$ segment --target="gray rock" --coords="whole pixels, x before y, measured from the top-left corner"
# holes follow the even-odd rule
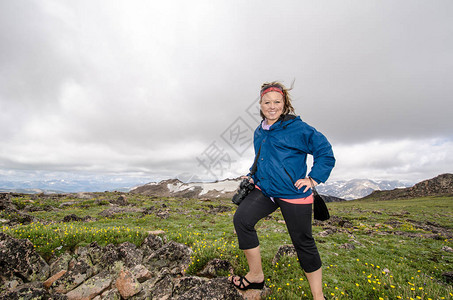
[[[173,286],[174,286],[172,278],[170,275],[166,275],[157,282],[154,285],[154,286],[151,291],[151,299],[162,299],[162,300],[166,299],[170,299],[172,296]]]
[[[32,243],[27,239],[19,239],[13,238],[0,231],[0,276],[6,278],[12,278],[15,276],[19,277],[26,282],[29,282],[39,280],[44,280],[50,275],[50,268],[43,258],[37,254]]]
[[[83,257],[79,260],[77,260],[73,267],[66,273],[60,278],[51,285],[51,287],[55,292],[65,294],[72,290],[78,286],[93,275],[94,275],[94,271],[93,266],[90,260],[86,259],[86,257]]]
[[[445,278],[445,279],[447,283],[453,283],[453,271],[449,271],[451,272],[446,272],[441,275]]]
[[[230,262],[226,260],[216,259],[209,261],[203,269],[198,275],[209,278],[212,278],[220,276],[224,276],[227,274],[233,274],[233,268]]]
[[[15,205],[12,203],[10,194],[8,193],[0,193],[0,210],[3,210],[9,208],[13,209],[17,209]]]
[[[149,234],[145,239],[142,244],[141,247],[143,249],[145,257],[146,256],[148,256],[155,251],[163,246],[163,241],[161,237],[151,234]]]
[[[134,276],[131,271],[126,268],[122,268],[117,279],[115,283],[115,287],[116,287],[123,299],[128,299],[137,294],[142,290],[141,285],[138,281]]]
[[[157,269],[158,270],[165,267],[171,269],[173,274],[182,274],[187,267],[190,262],[192,251],[188,246],[171,241],[152,253],[144,259],[144,264],[151,270]]]
[[[63,270],[65,270],[67,271],[69,267],[69,263],[73,258],[73,256],[72,255],[68,253],[65,253],[59,257],[54,261],[50,264],[50,275],[52,276]]]
[[[111,285],[112,281],[111,275],[106,271],[98,274],[92,277],[84,282],[76,288],[72,290],[66,294],[68,300],[91,299],[100,294],[104,291]]]
[[[214,300],[222,300],[226,299],[233,300],[243,300],[244,298],[238,291],[238,290],[232,287],[227,278],[223,277],[224,278],[216,278],[206,281],[201,282],[201,284],[195,286],[183,294],[178,296],[173,299],[178,300],[203,300],[207,299]]]
[[[126,197],[127,196],[121,195],[115,200],[110,200],[110,203],[121,206],[125,206],[129,205],[129,203]]]
[[[176,298],[184,294],[193,288],[200,285],[204,284],[209,281],[207,278],[205,278],[194,276],[187,276],[185,277],[178,278],[174,280],[173,296]]]
[[[442,251],[449,252],[451,253],[452,251],[453,253],[453,249],[451,247],[447,246],[443,246],[442,249]]]
[[[342,249],[354,250],[355,248],[355,246],[354,245],[349,243],[346,243],[341,245],[340,244],[339,248]]]
[[[55,294],[51,295],[48,291],[43,288],[25,287],[19,289],[15,291],[7,292],[0,295],[0,300],[53,300],[51,299],[59,300],[68,299],[63,295]]]
[[[284,245],[280,246],[272,261],[272,265],[273,263],[274,265],[280,261],[281,257],[286,256],[297,256],[297,253],[293,245]]]
[[[166,243],[161,237],[150,234],[139,248],[130,243],[123,243],[116,246],[111,244],[101,248],[96,242],[84,247],[79,247],[72,253],[66,253],[54,261],[51,266],[41,265],[42,269],[47,269],[46,276],[32,276],[23,280],[15,275],[21,272],[31,275],[41,274],[42,270],[26,268],[21,269],[23,255],[12,256],[11,260],[16,259],[14,264],[0,262],[0,279],[2,283],[0,290],[0,300],[7,299],[71,299],[119,300],[130,299],[134,300],[151,299],[167,300],[202,299],[264,299],[269,292],[268,288],[261,290],[240,291],[231,286],[226,277],[221,277],[222,272],[232,273],[232,267],[228,261],[217,259],[212,260],[207,264],[202,273],[207,277],[185,276],[184,271],[190,262],[192,251],[188,246],[171,241]],[[20,253],[29,253],[27,261],[39,262],[43,259],[33,251],[34,247],[28,240],[16,240],[0,232],[0,239],[3,261],[7,260],[9,256],[5,255],[5,248],[16,249]],[[14,247],[15,242],[22,247]],[[34,254],[37,258],[30,260]],[[212,280],[208,277],[217,277]]]

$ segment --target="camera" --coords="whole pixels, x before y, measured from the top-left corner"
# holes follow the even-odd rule
[[[247,178],[241,181],[239,188],[235,195],[233,196],[232,201],[234,204],[239,205],[251,191],[255,188],[254,184],[250,183],[250,179],[248,178]]]

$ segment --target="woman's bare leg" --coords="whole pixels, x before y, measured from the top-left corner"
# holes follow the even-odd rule
[[[313,272],[307,273],[308,272],[305,273],[308,280],[313,297],[314,300],[323,300],[325,299],[323,294],[322,287],[322,268],[319,268],[319,269]]]
[[[248,281],[252,283],[259,283],[264,281],[264,274],[262,268],[261,256],[260,251],[260,247],[258,246],[256,247],[251,249],[243,250],[247,260],[249,268],[249,271],[246,276],[245,276]],[[237,277],[236,275],[233,280],[235,285],[239,285],[240,284],[238,275]]]

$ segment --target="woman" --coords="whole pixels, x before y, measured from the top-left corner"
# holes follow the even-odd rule
[[[264,281],[258,237],[254,228],[257,222],[270,214],[280,207],[301,266],[307,276],[314,299],[324,299],[322,288],[322,275],[321,260],[314,240],[312,236],[311,219],[313,198],[311,187],[326,181],[335,163],[331,145],[324,135],[302,121],[299,116],[295,116],[288,90],[279,81],[262,84],[260,95],[260,113],[263,120],[254,133],[254,144],[255,152],[258,156],[256,173],[252,175],[250,182],[255,184],[255,189],[241,202],[234,216],[234,225],[238,236],[239,248],[243,250],[249,264],[249,272],[244,276],[231,276],[230,280],[233,285],[242,290],[263,288]],[[306,161],[308,153],[313,155],[313,166],[307,176],[307,166]]]

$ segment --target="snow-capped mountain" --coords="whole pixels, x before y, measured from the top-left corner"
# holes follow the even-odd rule
[[[413,186],[413,183],[400,181],[396,180],[393,181],[389,180],[376,180],[376,181],[368,179],[352,179],[354,180],[342,181],[328,181],[325,183],[320,185],[317,189],[320,194],[324,194],[333,196],[348,200],[356,199],[364,197],[370,194],[374,191],[387,190],[391,190],[397,188],[403,188]]]
[[[146,194],[158,196],[179,196],[200,198],[209,197],[231,197],[235,192],[240,182],[240,178],[211,182],[196,182],[184,183],[176,179],[166,180],[159,182],[153,182],[143,185],[145,182],[134,182],[125,180],[120,182],[100,179],[86,180],[60,180],[12,181],[0,180],[0,192],[39,193],[54,193],[95,191],[100,192],[114,190],[126,192],[131,191],[135,192],[140,191],[144,192],[146,189]],[[365,179],[354,179],[346,181],[330,181],[317,187],[318,192],[323,195],[327,195],[347,200],[362,198],[370,194],[374,191],[389,190],[413,186],[413,184],[408,182],[383,180],[382,181]]]
[[[194,197],[194,198],[213,197],[232,197],[240,183],[240,179],[231,179],[210,183],[202,183],[198,182],[184,183],[176,179],[160,181],[159,183],[151,183],[132,189],[131,192],[157,196]],[[366,196],[377,190],[389,190],[411,186],[413,185],[399,181],[376,181],[365,179],[353,179],[355,180],[329,182],[318,186],[317,189],[320,194],[334,197],[346,200],[358,199]]]

